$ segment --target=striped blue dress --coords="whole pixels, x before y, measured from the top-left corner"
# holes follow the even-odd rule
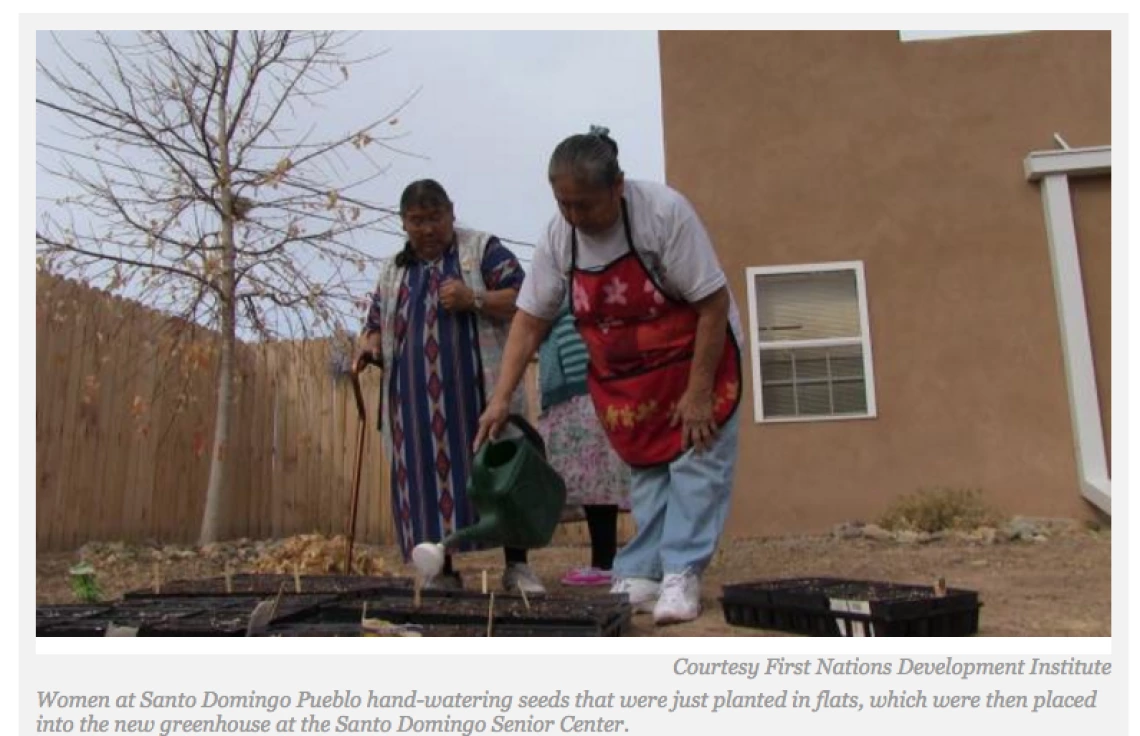
[[[486,319],[471,312],[450,313],[439,304],[440,287],[448,278],[462,279],[457,248],[453,247],[433,263],[414,259],[404,271],[394,314],[385,319],[375,298],[367,319],[367,330],[394,330],[397,358],[385,374],[387,420],[392,424],[393,454],[390,463],[393,512],[398,542],[406,560],[417,543],[440,540],[448,534],[475,521],[475,512],[465,493],[472,462],[471,449],[485,401],[482,390],[482,370],[475,319]],[[486,248],[480,270],[488,291],[520,287],[525,273],[514,254],[493,237]]]

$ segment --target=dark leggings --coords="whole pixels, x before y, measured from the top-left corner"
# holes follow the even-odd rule
[[[591,543],[591,566],[598,569],[611,570],[617,550],[617,525],[619,509],[617,505],[583,505]]]

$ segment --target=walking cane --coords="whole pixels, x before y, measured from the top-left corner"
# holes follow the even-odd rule
[[[358,507],[362,460],[365,437],[366,413],[358,373],[353,369],[349,374],[357,409],[359,420],[354,472],[352,484],[351,507],[347,533],[347,547],[345,565],[345,575],[352,575],[353,547]]]

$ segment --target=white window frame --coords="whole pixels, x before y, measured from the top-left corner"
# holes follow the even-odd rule
[[[873,419],[877,417],[877,408],[869,321],[863,261],[841,261],[806,264],[746,267],[748,306],[749,339],[751,351],[755,422],[759,424]],[[866,395],[867,411],[863,414],[792,416],[765,417],[763,409],[763,391],[760,356],[762,349],[793,349],[839,347],[859,344],[862,349],[864,383]],[[861,336],[852,338],[837,338],[793,341],[789,340],[761,341],[759,335],[756,286],[756,277],[783,274],[810,274],[839,271],[855,273],[858,306],[861,323]]]

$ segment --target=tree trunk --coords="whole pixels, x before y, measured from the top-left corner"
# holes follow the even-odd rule
[[[229,118],[227,102],[237,40],[237,31],[230,33],[230,44],[221,78],[221,90],[218,98],[217,143],[219,204],[221,212],[220,244],[222,249],[222,261],[217,283],[221,312],[222,339],[218,370],[217,401],[211,468],[199,539],[200,546],[219,541],[223,504],[227,493],[228,459],[230,455],[229,436],[234,403],[232,394],[236,337],[236,270],[234,199],[232,188],[229,143]]]
[[[199,540],[200,545],[219,541],[223,503],[227,492],[228,460],[230,456],[229,438],[234,404],[233,396],[236,331],[234,219],[227,213],[223,217],[220,239],[223,251],[222,268],[219,278],[222,324],[221,347],[219,359],[214,437],[210,474]],[[223,185],[221,198],[224,212],[231,213],[232,199],[228,185]]]
[[[218,372],[215,428],[210,473],[198,544],[203,545],[218,541],[220,537],[223,503],[226,494],[228,462],[228,448],[233,401],[232,397],[235,341],[232,320],[233,309],[232,304],[223,309],[231,321],[230,327],[224,329],[220,354]]]

